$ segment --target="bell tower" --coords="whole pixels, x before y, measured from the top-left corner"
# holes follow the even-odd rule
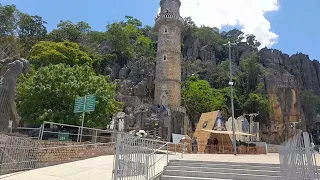
[[[183,19],[180,15],[180,8],[181,4],[180,0],[160,0],[161,11],[155,19],[155,27],[158,32],[158,42],[157,51],[156,66],[155,89],[155,95],[154,100],[156,105],[161,105],[173,107],[180,107],[181,103],[181,37],[181,30],[184,23]]]

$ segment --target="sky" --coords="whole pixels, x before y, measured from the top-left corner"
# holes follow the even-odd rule
[[[191,16],[198,26],[205,25],[219,28],[223,30],[229,30],[235,27],[248,34],[254,34],[262,44],[261,48],[264,47],[278,49],[290,55],[300,52],[307,54],[312,59],[320,60],[320,11],[316,11],[320,8],[320,0],[181,0],[182,4],[181,9],[181,16],[186,17]],[[48,22],[47,28],[50,31],[56,27],[60,20],[70,20],[74,22],[84,21],[89,23],[93,30],[105,31],[105,26],[109,23],[123,20],[125,15],[129,15],[139,19],[146,25],[154,26],[154,20],[159,8],[159,0],[0,0],[0,4],[15,4],[19,10],[25,13],[42,16],[44,20]]]

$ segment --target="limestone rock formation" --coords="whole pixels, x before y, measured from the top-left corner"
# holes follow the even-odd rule
[[[315,60],[311,61],[307,55],[300,53],[291,56],[274,49],[263,48],[258,52],[259,60],[265,71],[264,77],[260,80],[264,85],[264,87],[269,96],[274,111],[273,116],[270,120],[270,127],[265,129],[269,134],[265,137],[269,137],[270,141],[282,142],[281,138],[289,133],[290,129],[289,127],[291,122],[301,122],[305,121],[300,96],[303,90],[313,90],[316,94],[320,95],[320,63]],[[155,64],[154,60],[142,58],[130,61],[122,68],[116,65],[110,67],[112,76],[118,84],[119,92],[118,97],[126,104],[124,109],[131,124],[139,123],[144,117],[146,119],[151,118],[151,113],[146,113],[135,108],[142,104],[153,104],[155,68]],[[207,80],[211,85],[213,82],[213,73],[219,63],[228,57],[227,51],[221,46],[214,46],[205,44],[196,37],[190,34],[183,37],[181,77],[182,81],[186,80],[192,74],[198,74],[201,79]],[[235,60],[235,64],[239,66],[242,59],[244,59],[253,52],[257,50],[242,43],[232,50],[232,56]]]

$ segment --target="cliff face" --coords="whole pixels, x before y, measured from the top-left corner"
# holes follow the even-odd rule
[[[265,140],[277,143],[283,141],[285,137],[289,136],[294,130],[289,126],[300,121],[300,127],[304,128],[305,122],[304,114],[301,105],[301,100],[300,96],[303,90],[313,90],[316,94],[320,95],[320,63],[315,60],[311,61],[308,56],[300,53],[290,56],[278,50],[263,48],[258,53],[260,62],[265,69],[265,72],[263,80],[264,85],[272,104],[273,114],[270,120],[270,127],[264,127],[261,129],[265,135],[263,136]],[[224,60],[218,57],[222,55],[227,59],[227,54],[221,53],[220,47],[212,47],[202,44],[197,39],[191,38],[186,40],[185,38],[183,55],[185,58],[185,69],[188,64],[188,69],[192,69],[189,71],[198,71],[200,76],[210,82],[210,76],[217,64]],[[249,47],[237,47],[232,52],[232,57],[239,66],[240,61],[254,50]],[[185,71],[184,70],[185,75],[183,77],[185,78],[191,74]]]
[[[264,76],[260,81],[264,83],[264,87],[272,104],[273,114],[269,121],[270,127],[261,127],[264,134],[262,137],[267,141],[275,143],[281,142],[292,133],[291,123],[295,123],[300,122],[301,127],[304,127],[305,122],[304,113],[301,104],[301,93],[305,90],[313,90],[316,94],[320,95],[320,64],[317,60],[311,61],[308,56],[300,53],[290,56],[278,50],[264,48],[258,52],[259,60],[265,71]],[[191,74],[198,74],[200,78],[209,81],[210,84],[214,83],[213,75],[216,70],[217,65],[228,58],[228,53],[227,48],[220,45],[208,45],[202,42],[197,38],[191,35],[183,37],[183,42],[182,53],[183,57],[182,66],[182,81],[186,80]],[[128,62],[125,67],[121,69],[115,64],[110,72],[112,76],[120,86],[119,92],[125,96],[137,96],[142,102],[153,103],[154,83],[154,75],[155,63],[148,60],[141,59],[134,62]],[[240,44],[232,50],[232,57],[238,67],[241,61],[257,49],[244,44]]]

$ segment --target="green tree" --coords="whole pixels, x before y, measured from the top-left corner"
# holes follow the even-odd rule
[[[12,36],[16,34],[16,32],[18,24],[18,16],[19,12],[17,9],[15,5],[10,5],[2,6],[0,3],[0,37]]]
[[[223,60],[213,71],[213,84],[212,82],[211,86],[218,89],[228,87],[230,79],[229,60]],[[233,82],[235,82],[238,86],[238,80],[237,78],[238,74],[240,71],[239,67],[232,61],[231,67],[232,65],[233,78]]]
[[[212,89],[207,81],[203,80],[199,80],[198,77],[194,76],[189,78],[185,85],[187,87],[183,89],[182,90],[182,96],[183,102],[185,105],[187,109],[189,115],[193,121],[193,122],[197,122],[199,119],[201,115],[201,113],[210,112],[214,110],[221,110],[226,111],[227,107],[226,104],[226,100],[223,95],[220,91],[216,89]]]
[[[191,17],[187,17],[185,18],[184,19],[184,26],[182,30],[182,37],[183,41],[185,41],[189,39],[191,36],[192,38],[197,29],[197,27],[195,23],[192,19]]]
[[[87,34],[88,38],[88,39],[90,42],[99,44],[104,41],[107,40],[107,34],[105,32],[91,31]]]
[[[142,26],[142,22],[139,20],[131,16],[125,16],[126,22],[126,24],[132,25],[137,28],[143,27]]]
[[[141,36],[138,37],[136,41],[134,46],[135,48],[135,52],[137,56],[141,56],[154,57],[155,55],[155,51],[152,46],[152,40],[149,38],[141,35]]]
[[[47,31],[45,24],[48,24],[39,16],[29,16],[31,15],[21,13],[20,15],[19,30],[18,35],[26,50],[27,51],[36,43],[41,40],[42,40],[46,37]]]
[[[259,79],[261,76],[263,72],[263,70],[261,64],[258,62],[259,58],[257,54],[255,53],[254,53],[246,59],[241,62],[241,65],[243,72],[240,76],[242,80],[242,82],[241,84],[243,89],[245,90],[246,94],[248,94],[255,91],[259,83]]]
[[[256,120],[262,124],[267,124],[269,121],[270,116],[272,113],[272,107],[270,102],[268,98],[264,96],[257,93],[250,93],[243,106],[246,113],[259,113],[259,116],[257,116]]]
[[[302,95],[301,96],[301,104],[306,117],[306,121],[307,129],[310,130],[311,130],[315,122],[317,114],[320,114],[320,97],[313,92],[314,91],[303,91]]]
[[[3,6],[0,2],[0,59],[3,59],[9,57],[15,56],[19,56],[21,51],[21,45],[19,41],[16,37],[17,30],[19,19],[19,11],[17,10],[15,5],[7,5]]]
[[[85,125],[91,127],[104,127],[109,122],[112,115],[120,110],[121,104],[114,99],[115,93],[115,85],[109,83],[109,78],[102,76],[97,76],[90,66],[77,66],[72,67],[62,64],[52,65],[41,68],[30,77],[22,81],[17,88],[18,94],[17,96],[18,108],[23,121],[32,124],[40,124],[44,121],[48,121],[69,124],[81,125],[79,114],[75,114],[73,113],[75,97],[82,97],[88,94],[96,94],[96,111],[86,114],[86,118]]]
[[[128,35],[130,40],[135,40],[142,35],[142,32],[134,26],[130,24],[124,26],[124,30]]]
[[[227,39],[228,40],[233,43],[237,43],[241,42],[244,38],[244,33],[241,31],[237,29],[233,29],[225,33],[224,31],[223,36],[223,37]]]
[[[252,34],[248,34],[250,35],[246,35],[246,41],[248,45],[254,48],[258,48],[261,44],[260,42],[256,40],[256,37]]]
[[[85,52],[81,51],[79,45],[75,43],[69,42],[58,42],[42,41],[33,46],[30,52],[29,60],[34,64],[36,68],[39,67],[46,66],[50,64],[56,64],[63,63],[67,64],[71,66],[76,65],[87,64],[92,65],[93,61]]]
[[[196,34],[200,41],[204,43],[206,45],[223,45],[221,44],[226,43],[226,41],[221,35],[219,32],[219,29],[215,27],[216,28],[207,27],[209,26],[202,26],[196,30]]]
[[[131,44],[130,37],[130,33],[127,32],[121,24],[117,23],[112,23],[107,26],[108,31],[107,32],[107,38],[110,42],[111,43],[116,55],[117,55],[119,63],[122,66],[130,59],[133,57],[133,53],[134,53],[133,49],[133,45]]]
[[[231,96],[231,91],[230,87],[225,86],[227,87],[220,89],[219,90],[219,91],[224,97],[226,101],[226,104],[227,108],[225,110],[224,114],[228,116],[228,118],[232,116]],[[233,89],[233,99],[234,109],[235,117],[237,117],[243,115],[243,110],[242,105],[238,97],[238,93],[236,89]]]
[[[49,35],[48,34],[50,40],[58,42],[68,41],[80,43],[85,36],[85,35],[91,31],[91,28],[89,24],[85,22],[82,21],[75,24],[73,22],[69,21],[60,21],[60,22],[57,26],[58,28],[53,30]]]

